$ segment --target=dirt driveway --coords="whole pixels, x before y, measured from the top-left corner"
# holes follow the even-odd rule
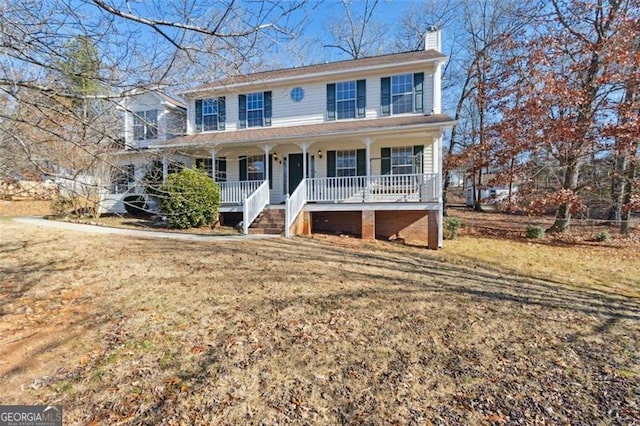
[[[217,243],[142,239],[74,233],[26,226],[5,220],[0,221],[0,381],[4,384],[0,403],[58,403],[64,406],[65,424],[240,424],[325,424],[348,423],[389,424],[634,424],[640,421],[640,303],[638,299],[574,288],[470,263],[457,263],[430,251],[381,243],[356,243],[335,238],[250,241]]]

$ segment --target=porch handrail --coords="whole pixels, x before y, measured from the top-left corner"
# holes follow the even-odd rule
[[[302,179],[298,186],[291,195],[288,195],[286,199],[285,220],[285,235],[287,238],[291,236],[291,227],[295,221],[299,213],[300,213],[307,201],[307,188],[305,179]]]
[[[249,181],[218,182],[221,193],[221,204],[242,204],[245,197],[246,197],[255,192],[262,183],[264,181],[258,180],[253,180]]]
[[[383,202],[416,201],[425,202],[439,199],[439,173],[429,174],[411,174],[337,177],[321,178],[312,178],[306,179],[306,194],[307,202]]]
[[[269,203],[269,182],[265,179],[256,190],[243,200],[243,234],[247,236],[249,226]]]

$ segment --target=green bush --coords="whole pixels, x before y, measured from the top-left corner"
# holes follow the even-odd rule
[[[444,222],[443,231],[443,238],[446,240],[454,240],[457,236],[458,230],[461,226],[461,222],[457,218],[451,217],[447,217]]]
[[[595,240],[599,242],[604,242],[610,239],[610,235],[608,231],[601,231],[596,235]]]
[[[220,188],[204,171],[196,169],[184,169],[179,172],[170,174],[167,178],[165,183],[160,186],[157,197],[159,207],[161,212],[166,215],[169,228],[185,229],[191,227],[198,227],[208,225],[212,225],[217,221],[220,202]]]
[[[544,237],[545,232],[544,228],[543,228],[539,226],[527,225],[526,232],[526,237],[532,239],[539,239]]]

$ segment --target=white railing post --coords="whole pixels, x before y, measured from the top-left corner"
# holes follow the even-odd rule
[[[248,217],[249,217],[248,212],[249,206],[248,199],[245,194],[243,201],[243,235],[247,235],[249,226]]]
[[[247,235],[250,224],[251,224],[269,203],[269,184],[267,179],[260,184],[258,188],[249,195],[244,197],[243,202],[243,234]]]
[[[291,195],[287,195],[285,206],[285,237],[291,237],[291,229],[297,217],[302,210],[307,201],[307,180],[303,178],[303,179],[295,190]]]

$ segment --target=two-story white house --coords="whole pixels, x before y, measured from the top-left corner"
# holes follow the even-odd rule
[[[245,233],[258,217],[281,214],[284,234],[330,231],[359,235],[363,238],[396,238],[436,248],[441,245],[442,209],[441,189],[443,132],[455,124],[450,117],[441,113],[441,69],[447,58],[440,53],[440,33],[432,32],[426,35],[425,50],[394,54],[235,76],[187,90],[179,94],[186,100],[187,135],[150,142],[148,149],[161,153],[163,176],[167,176],[176,162],[192,167],[202,167],[220,184],[222,197],[221,216],[225,223],[241,221]]]

